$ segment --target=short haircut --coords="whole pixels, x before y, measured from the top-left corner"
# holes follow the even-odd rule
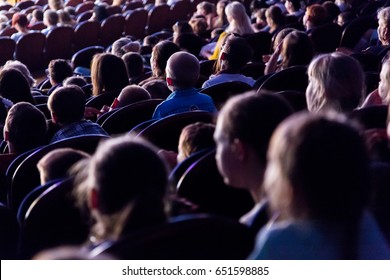
[[[119,105],[119,107],[121,107],[137,102],[145,100],[151,99],[151,96],[148,91],[141,87],[137,85],[130,85],[128,86],[127,86],[123,89],[122,90],[118,97]]]
[[[87,83],[87,82],[83,76],[69,76],[71,77],[67,77],[63,82],[63,86],[75,85],[80,87],[80,88],[88,84]]]
[[[58,14],[55,11],[51,10],[46,10],[44,13],[44,17],[47,21],[49,25],[53,26],[58,24],[59,18]]]
[[[48,129],[45,116],[41,111],[31,104],[26,102],[20,102],[11,107],[6,118],[4,129],[8,134],[8,140],[12,145],[16,153],[22,153],[42,145],[46,143],[46,134]]]
[[[206,123],[197,122],[186,126],[182,129],[179,140],[179,146],[182,153],[185,158],[189,157],[192,154],[201,150],[209,148],[214,148],[215,144],[213,136],[215,129],[215,125]]]
[[[166,82],[162,80],[157,79],[149,81],[142,85],[142,87],[148,91],[153,99],[166,99],[171,93],[170,89],[167,86]]]
[[[180,88],[187,88],[195,86],[200,74],[200,69],[199,60],[193,55],[183,51],[175,53],[169,58],[167,62],[166,73],[167,77],[172,79],[175,87]]]
[[[28,102],[32,104],[35,104],[34,100],[32,96],[30,87],[28,82],[24,75],[16,68],[6,68],[0,70],[0,94],[1,96],[10,100],[14,103],[17,103],[23,101]]]
[[[174,43],[169,41],[161,41],[153,47],[152,54],[152,55],[154,62],[154,68],[152,64],[152,68],[153,74],[156,77],[165,78],[165,71],[167,62],[171,55],[179,51],[180,50],[178,46]]]
[[[225,54],[224,62],[228,69],[236,71],[240,70],[243,67],[249,62],[252,57],[253,51],[250,45],[245,39],[231,34],[226,37],[225,46],[224,44],[223,51]]]
[[[28,82],[30,86],[31,87],[33,87],[35,85],[36,81],[32,76],[30,71],[29,70],[26,65],[21,62],[17,60],[8,60],[4,66],[3,69],[7,69],[12,68],[19,70],[21,72]]]
[[[66,87],[61,87],[55,90],[50,96],[48,100],[48,107],[50,111],[56,115],[59,123],[64,124],[68,124],[82,120],[84,118],[85,104],[85,96],[83,91],[77,86],[68,86]]]
[[[224,122],[223,130],[231,143],[234,139],[238,139],[244,143],[251,146],[256,152],[258,157],[262,162],[266,163],[266,154],[271,136],[276,127],[286,118],[294,112],[291,106],[281,97],[274,94],[266,93],[258,94],[254,92],[248,92],[231,98],[226,102],[221,111],[218,118],[223,118]]]
[[[49,74],[52,79],[57,83],[62,83],[64,79],[69,77],[73,75],[73,71],[71,66],[70,65],[66,60],[62,59],[53,59],[55,60],[51,60],[48,66]]]
[[[44,184],[50,181],[67,177],[69,169],[77,162],[80,160],[85,159],[90,157],[90,155],[82,151],[70,148],[60,148],[52,151],[47,154],[38,162],[37,167],[41,175],[41,184]]]

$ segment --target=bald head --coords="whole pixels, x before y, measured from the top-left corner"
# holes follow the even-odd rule
[[[191,54],[186,52],[181,51],[173,54],[168,60],[166,70],[167,81],[168,85],[174,88],[181,89],[189,88],[194,87],[198,79],[200,70],[199,61],[195,56]]]

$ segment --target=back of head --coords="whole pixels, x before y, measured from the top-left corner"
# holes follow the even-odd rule
[[[83,159],[89,158],[88,154],[82,151],[77,150],[70,148],[60,148],[52,151],[47,154],[38,162],[37,167],[40,173],[41,181],[42,185],[50,181],[57,179],[61,179],[67,177],[69,169],[77,162]]]
[[[74,85],[79,86],[81,88],[86,85],[87,85],[87,83],[84,77],[80,76],[71,76],[67,78],[63,81],[63,86],[67,86]]]
[[[96,54],[93,58],[91,68],[91,76],[93,87],[93,95],[97,96],[105,91],[107,92],[116,90],[120,90],[129,84],[128,76],[124,62],[121,58],[115,55],[107,53],[100,54]]]
[[[137,102],[145,100],[151,99],[151,97],[147,90],[137,85],[130,85],[122,89],[122,90],[118,97],[119,105],[119,107],[121,107]]]
[[[321,5],[326,9],[328,17],[327,18],[327,22],[334,22],[337,18],[340,13],[340,9],[334,2],[330,1],[326,1]]]
[[[334,110],[341,112],[348,112],[353,110],[358,107],[363,98],[365,90],[365,79],[362,67],[358,61],[352,57],[341,53],[332,53],[320,55],[313,59],[308,68],[309,84],[306,90],[306,97],[309,111]]]
[[[29,70],[26,65],[21,62],[17,60],[11,60],[7,61],[3,68],[4,69],[11,69],[11,68],[19,70],[21,72],[28,82],[29,86],[32,87],[35,85],[36,81],[32,76]]]
[[[222,118],[223,126],[223,132],[227,135],[230,142],[237,139],[251,146],[257,153],[259,160],[266,163],[266,153],[271,136],[276,127],[286,118],[294,112],[291,107],[284,99],[274,94],[264,93],[258,94],[253,92],[250,92],[230,98],[222,109],[218,118],[218,123]]]
[[[153,47],[151,61],[153,74],[156,78],[157,77],[165,78],[165,70],[167,62],[170,56],[180,50],[178,46],[174,43],[169,41],[162,41]]]
[[[132,52],[130,52],[123,55],[122,58],[124,60],[128,75],[130,78],[138,76],[142,74],[144,70],[143,60],[142,56],[138,53]]]
[[[22,13],[15,13],[12,17],[12,25],[13,27],[17,24],[22,27],[27,27],[29,22],[26,15]]]
[[[181,50],[188,52],[198,57],[201,50],[204,44],[204,40],[197,35],[193,33],[184,33],[179,35],[174,39],[174,43],[178,45]]]
[[[48,102],[48,107],[52,114],[56,116],[56,122],[64,125],[80,121],[84,118],[85,104],[85,96],[83,91],[77,86],[69,86],[65,87],[61,87],[55,90],[50,96]]]
[[[100,215],[112,215],[122,213],[129,210],[128,216],[126,220],[133,227],[140,227],[163,222],[165,220],[164,207],[164,199],[167,189],[167,169],[165,164],[162,159],[158,156],[154,147],[142,140],[127,135],[122,137],[107,140],[100,144],[92,158],[89,166],[88,185],[97,191],[98,199],[96,207]],[[127,225],[119,225],[124,229]]]
[[[73,75],[73,71],[71,66],[66,60],[62,59],[53,59],[55,60],[51,60],[48,66],[49,76],[50,74],[50,79],[53,83],[58,84],[63,83],[64,79]]]
[[[157,79],[156,80],[152,80],[142,85],[142,87],[150,93],[152,99],[166,99],[171,93],[171,92],[167,85],[165,81]]]
[[[51,10],[46,10],[44,13],[44,18],[50,26],[54,26],[58,24],[59,19],[58,15],[55,11]]]
[[[168,79],[171,79],[173,84],[172,84],[174,88],[184,88],[182,89],[194,87],[199,77],[200,69],[199,60],[193,55],[186,52],[181,51],[176,53],[175,53],[168,59],[167,63],[166,72],[168,84],[170,86]]]
[[[8,141],[10,152],[17,153],[22,153],[45,144],[46,140],[47,126],[46,119],[42,112],[30,103],[24,102],[19,102],[9,109],[4,128],[5,139]]]
[[[2,69],[0,72],[0,94],[1,96],[10,100],[14,103],[23,101],[28,102],[34,104],[34,101],[30,89],[28,82],[21,72],[16,69],[12,68],[10,69]]]
[[[355,220],[361,214],[368,196],[368,183],[369,171],[368,158],[364,141],[358,130],[354,128],[348,120],[339,115],[327,115],[302,113],[293,116],[284,122],[276,131],[272,138],[268,155],[269,163],[265,178],[265,187],[269,195],[273,207],[280,211],[288,217],[310,219],[314,219],[331,223],[343,222],[351,219]]]
[[[121,38],[115,41],[112,45],[111,53],[120,57],[125,54],[125,51],[121,48],[124,46],[132,42],[132,40],[128,38],[124,37],[125,38]]]
[[[225,43],[222,48],[221,54],[219,58],[222,70],[229,70],[238,72],[249,62],[252,57],[253,51],[251,47],[247,41],[243,38],[233,35],[229,35],[226,39]]]
[[[283,57],[283,61],[282,63],[284,67],[288,67],[300,65],[309,65],[314,55],[314,51],[313,48],[312,43],[309,37],[305,32],[297,31],[293,31],[287,35],[283,41],[283,44],[281,53]]]
[[[283,12],[279,6],[273,5],[266,10],[266,17],[272,20],[273,24],[280,26],[284,24],[284,20],[285,20]]]
[[[309,6],[308,6],[306,10],[306,16],[314,28],[315,27],[320,26],[326,22],[328,16],[325,8],[319,4],[313,4]]]

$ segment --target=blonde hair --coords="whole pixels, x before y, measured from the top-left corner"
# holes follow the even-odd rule
[[[347,112],[357,108],[363,98],[365,90],[365,79],[362,67],[358,61],[352,57],[344,54],[335,52],[335,53],[320,55],[313,59],[308,68],[309,84],[306,90],[306,97],[309,111],[316,112],[329,109],[341,112]]]
[[[228,33],[236,33],[240,35],[251,33],[255,33],[251,25],[249,16],[247,14],[244,5],[239,2],[233,2],[229,4],[225,7],[225,12],[228,18],[229,24],[229,25],[225,31]]]

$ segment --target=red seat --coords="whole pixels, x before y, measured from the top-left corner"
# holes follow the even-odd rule
[[[14,5],[14,7],[19,9],[22,10],[23,10],[32,6],[35,5],[35,2],[31,0],[25,0],[20,2],[19,2]]]
[[[90,1],[86,1],[88,2],[84,2],[76,6],[75,12],[77,16],[78,15],[86,11],[92,11],[94,7],[94,2]]]
[[[124,17],[121,15],[112,15],[107,18],[101,23],[100,44],[101,45],[105,47],[109,46],[110,45],[116,40],[122,37],[125,21]]]
[[[125,12],[130,10],[134,10],[139,8],[143,8],[144,6],[143,2],[138,0],[136,1],[132,1],[127,3],[123,6],[122,11]]]
[[[86,11],[78,15],[77,16],[77,20],[76,18],[77,23],[81,23],[82,22],[87,21],[92,17],[93,13],[92,11]]]
[[[104,48],[100,46],[91,46],[82,49],[77,52],[73,55],[71,60],[73,69],[77,67],[81,67],[90,68],[92,59],[95,54],[104,52]]]
[[[100,33],[101,28],[99,23],[94,21],[85,21],[76,25],[75,29],[74,30],[74,51],[78,51],[86,47],[98,45]]]
[[[108,15],[121,14],[122,12],[122,8],[119,6],[110,6],[106,7],[106,10]]]
[[[147,30],[147,34],[151,34],[160,31],[164,28],[168,27],[169,26],[169,22],[170,8],[168,5],[164,4],[162,5],[156,6],[149,12],[148,17],[148,21],[146,29]]]
[[[124,30],[124,35],[129,35],[134,37],[137,39],[142,39],[145,35],[145,28],[147,23],[148,17],[148,12],[142,8],[140,8],[133,10],[129,11],[126,15]]]
[[[36,23],[29,26],[30,31],[31,30],[35,30],[40,31],[46,28],[46,25],[42,22],[36,22]]]
[[[45,50],[46,54],[46,58],[48,62],[54,59],[59,59],[57,58],[66,59],[71,59],[72,54],[74,31],[72,27],[60,26],[50,31],[47,35]]]
[[[6,61],[11,60],[13,59],[14,51],[15,51],[16,43],[15,41],[7,37],[0,37],[0,65],[4,65]]]
[[[10,37],[12,34],[17,33],[17,30],[15,28],[11,27],[8,27],[4,29],[0,32],[0,36],[6,36]]]
[[[79,4],[83,3],[83,0],[70,0],[65,3],[65,7],[69,7],[69,6],[73,7],[77,7]]]
[[[43,59],[43,53],[45,45],[46,39],[45,35],[40,32],[36,31],[35,32],[31,32],[21,37],[16,44],[15,55],[15,59],[20,61],[26,65],[29,69],[31,71],[41,70],[45,67]]]
[[[185,21],[188,20],[188,16],[190,12],[191,8],[191,2],[188,0],[182,0],[175,2],[170,8],[170,25],[172,25],[178,21],[185,20]]]

